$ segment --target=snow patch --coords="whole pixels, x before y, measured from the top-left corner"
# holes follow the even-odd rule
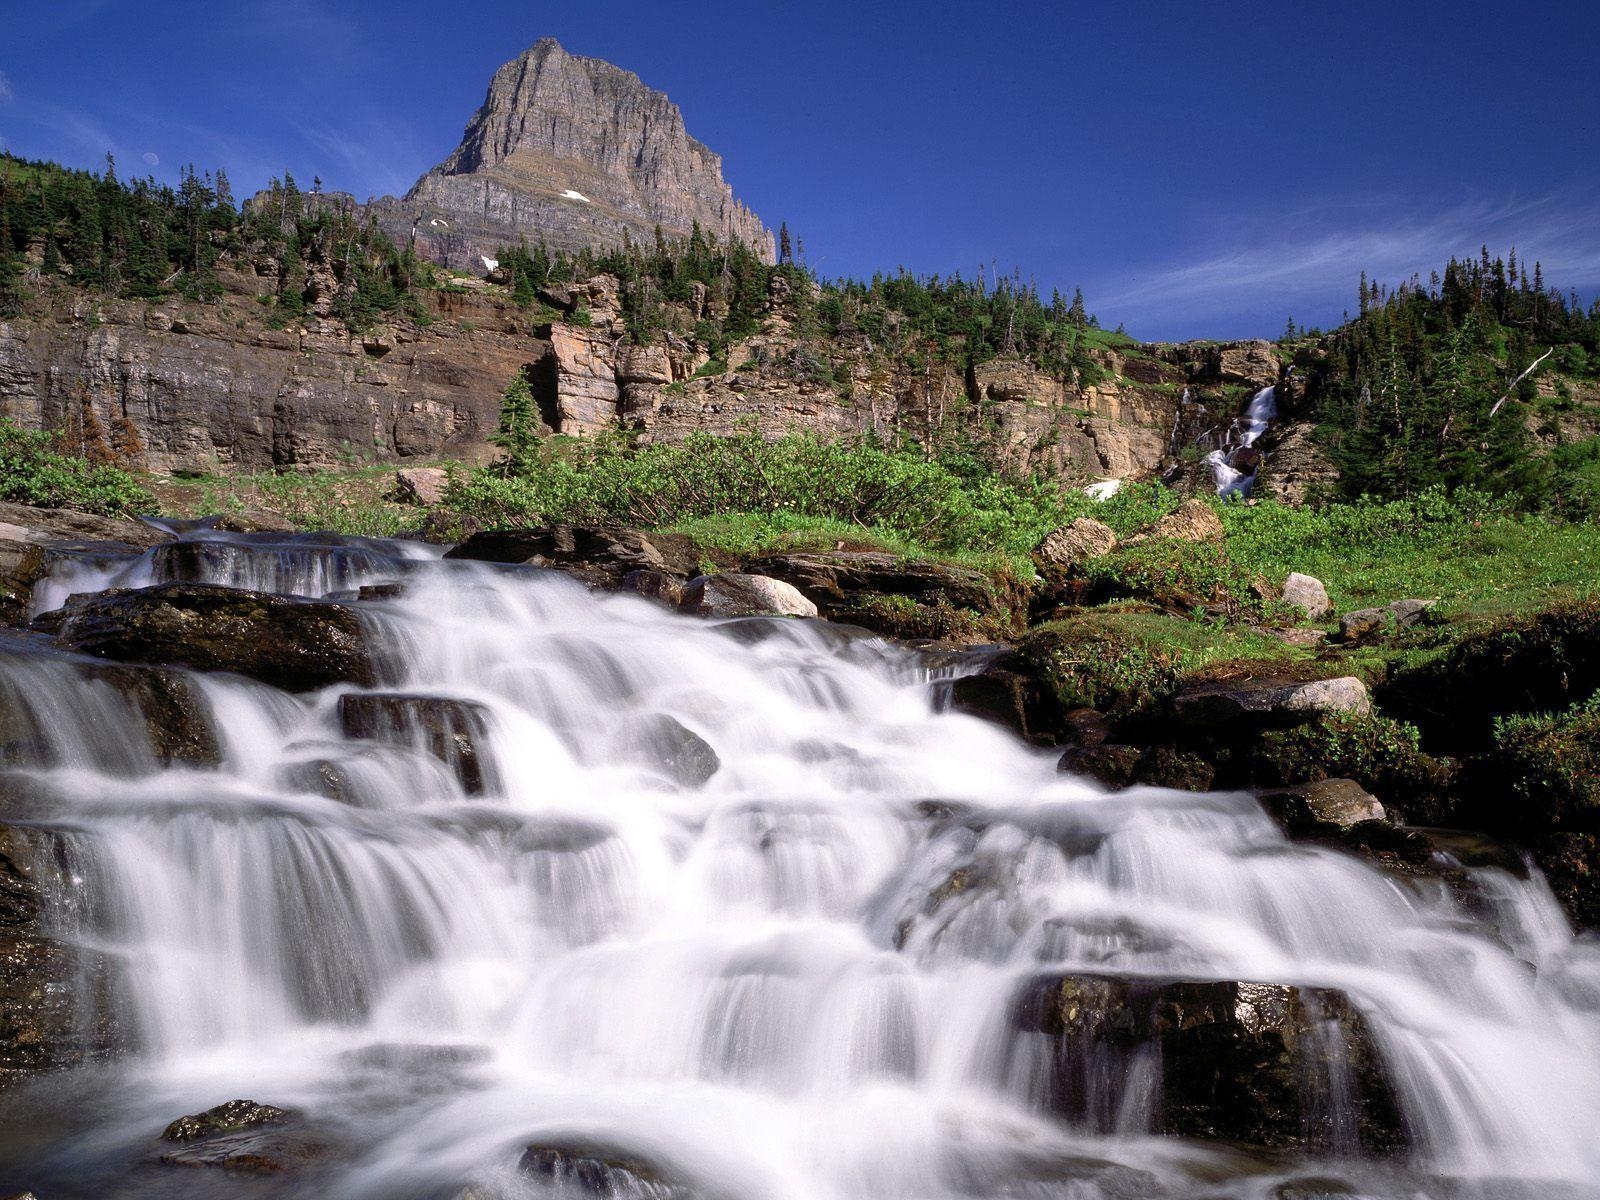
[[[569,188],[562,193],[563,198],[575,200],[587,204],[593,204],[591,200],[580,192]]]
[[[497,269],[500,264],[498,259],[491,258],[487,256],[480,256],[480,260],[483,265],[485,270],[491,272]]]
[[[1106,501],[1118,494],[1123,486],[1124,481],[1120,479],[1109,479],[1092,484],[1081,489],[1084,494],[1097,501]]]

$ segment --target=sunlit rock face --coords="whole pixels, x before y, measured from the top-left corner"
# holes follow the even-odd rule
[[[687,237],[695,225],[724,241],[742,241],[770,261],[774,252],[772,235],[724,182],[720,156],[689,135],[677,105],[633,74],[601,60],[571,55],[548,37],[499,69],[455,152],[421,178],[402,200],[383,199],[375,207],[386,230],[402,244],[414,234],[419,251],[452,267],[484,273],[500,248],[525,240],[568,250],[620,245],[626,233],[635,243],[652,244],[657,226],[670,238]]]

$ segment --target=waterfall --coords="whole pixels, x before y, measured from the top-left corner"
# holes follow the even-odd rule
[[[1218,495],[1225,497],[1232,495],[1248,496],[1252,491],[1262,460],[1261,452],[1255,445],[1277,417],[1276,386],[1269,386],[1256,392],[1240,415],[1231,424],[1225,436],[1223,445],[1209,452],[1204,460],[1211,470]]]
[[[337,1132],[346,1151],[318,1176],[260,1179],[261,1195],[376,1200],[595,1194],[784,1200],[1332,1196],[1498,1200],[1584,1196],[1600,1176],[1600,949],[1573,936],[1542,883],[1484,867],[1468,891],[1408,883],[1334,850],[1290,843],[1250,796],[1137,789],[1116,794],[1056,770],[1055,757],[939,702],[949,663],[816,621],[688,619],[630,595],[594,595],[558,572],[457,562],[400,543],[193,532],[128,564],[62,563],[35,598],[47,610],[73,591],[179,579],[356,597],[364,628],[403,671],[399,685],[290,694],[235,676],[180,673],[216,748],[209,761],[164,762],[131,695],[81,657],[28,642],[0,644],[0,700],[10,729],[2,813],[65,837],[80,891],[56,930],[120,964],[117,996],[135,1048],[115,1065],[52,1081],[0,1116],[30,1129],[25,1153],[0,1140],[0,1183],[50,1196],[219,1196],[206,1172],[151,1166],[151,1141],[168,1120],[238,1096],[298,1109]],[[1306,1159],[1163,1135],[1162,1092],[1196,1065],[1126,1032],[1165,1002],[1173,979],[1200,997],[1234,984],[1225,1019],[1303,995],[1307,1029],[1287,1095],[1331,1133]],[[1362,1151],[1348,1030],[1367,1028],[1408,1139],[1400,1156]],[[1272,418],[1272,388],[1251,402],[1237,437],[1249,446]],[[1060,978],[1124,1007],[1059,1008]],[[571,1145],[602,1147],[623,1165],[572,1164]],[[1321,1191],[1274,1190],[1303,1175],[1332,1181]]]

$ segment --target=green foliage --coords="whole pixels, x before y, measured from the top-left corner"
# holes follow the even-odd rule
[[[1415,727],[1383,716],[1329,713],[1312,722],[1287,729],[1263,731],[1252,750],[1252,773],[1260,785],[1275,786],[1332,778],[1350,778],[1381,797],[1401,805],[1413,816],[1433,815],[1446,780],[1444,766],[1422,753],[1420,734]]]
[[[1387,501],[1367,500],[1298,509],[1264,500],[1255,506],[1227,505],[1221,509],[1231,557],[1244,570],[1279,585],[1294,570],[1322,579],[1337,611],[1385,603],[1401,597],[1439,598],[1446,612],[1546,607],[1556,599],[1594,595],[1600,584],[1600,526],[1519,512],[1509,499],[1465,490],[1450,494],[1436,487],[1409,498]]]
[[[149,179],[121,182],[110,163],[103,176],[0,155],[0,312],[19,308],[18,266],[27,254],[37,254],[43,277],[112,295],[153,300],[172,295],[203,302],[220,296],[217,268],[228,257],[272,258],[279,265],[273,324],[281,327],[305,314],[312,265],[331,275],[337,285],[331,309],[352,330],[361,330],[381,317],[426,318],[419,292],[432,285],[432,268],[394,245],[371,221],[359,221],[347,200],[300,192],[291,177],[273,181],[260,200],[243,213],[236,209],[225,172],[200,174],[193,166],[183,169],[177,189]]]
[[[504,390],[497,431],[490,441],[507,453],[501,468],[506,474],[523,475],[534,469],[541,432],[540,417],[526,372],[520,370]]]
[[[1600,301],[1582,311],[1576,297],[1546,289],[1538,264],[1531,273],[1488,255],[1487,248],[1479,261],[1453,261],[1426,286],[1415,279],[1390,292],[1361,279],[1358,317],[1336,332],[1310,368],[1308,392],[1327,447],[1341,471],[1340,486],[1344,496],[1405,497],[1436,487],[1465,487],[1512,496],[1525,505],[1542,504],[1552,489],[1551,471],[1533,452],[1525,415],[1537,395],[1532,376],[1520,378],[1549,347],[1558,349],[1540,368],[1578,374],[1589,370],[1600,345]]]
[[[1490,807],[1503,807],[1504,812],[1483,814],[1496,825],[1513,824],[1519,828],[1593,828],[1600,820],[1600,696],[1594,696],[1558,714],[1511,715],[1495,721],[1492,751],[1486,770],[1494,777]]]
[[[759,332],[770,310],[777,306],[803,341],[858,343],[867,355],[912,369],[919,360],[963,367],[1006,354],[1019,356],[1085,387],[1106,375],[1095,356],[1098,350],[1136,346],[1133,338],[1101,330],[1077,291],[1069,305],[1057,292],[1047,301],[1017,273],[967,280],[959,276],[918,276],[904,270],[863,281],[821,279],[788,255],[776,265],[763,263],[753,250],[737,241],[725,244],[696,226],[687,239],[671,240],[659,232],[651,247],[627,243],[613,250],[556,251],[541,243],[499,249],[497,256],[517,303],[532,306],[541,288],[607,273],[620,280],[623,317],[632,340],[647,345],[668,330],[703,342],[717,360],[725,360],[730,345]],[[583,324],[582,309],[566,318]]]
[[[1017,650],[1064,711],[1091,707],[1119,719],[1147,714],[1159,708],[1177,687],[1177,656],[1165,646],[1135,637],[1115,622],[1101,619],[1098,614],[1086,614],[1038,626],[1021,641]]]
[[[451,492],[452,505],[491,524],[612,521],[649,527],[667,527],[727,514],[825,518],[872,536],[881,535],[939,550],[997,552],[1021,558],[1050,530],[1088,509],[1092,501],[1040,480],[1007,481],[991,475],[965,479],[941,463],[865,440],[829,442],[812,435],[794,434],[769,442],[752,433],[722,438],[697,433],[679,445],[634,445],[618,434],[578,440],[550,439],[540,444],[510,473],[482,470],[459,482]]]
[[[10,502],[47,507],[65,508],[106,515],[129,515],[155,511],[154,498],[132,474],[114,465],[93,463],[81,456],[61,453],[53,448],[50,434],[24,430],[6,421],[0,421],[0,499]]]

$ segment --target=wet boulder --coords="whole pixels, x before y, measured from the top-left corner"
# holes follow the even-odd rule
[[[328,1163],[337,1155],[337,1145],[331,1137],[311,1127],[301,1115],[269,1105],[243,1099],[230,1101],[200,1113],[178,1118],[161,1135],[163,1141],[176,1144],[158,1155],[161,1163],[171,1166],[219,1169],[243,1174],[276,1175],[296,1173]]]
[[[290,691],[308,691],[341,683],[374,686],[379,674],[365,629],[354,609],[346,605],[201,584],[172,583],[142,589],[109,591],[75,606],[61,623],[57,643],[93,656],[122,662],[182,666],[197,670],[235,672]]]
[[[1386,1153],[1403,1149],[1407,1142],[1394,1087],[1365,1017],[1343,993],[1332,989],[1242,981],[1168,980],[1114,975],[1052,973],[1034,977],[1020,988],[1012,1004],[1012,1027],[1032,1037],[1017,1042],[1012,1052],[1037,1072],[1048,1109],[1071,1122],[1103,1133],[1117,1129],[1121,1114],[1147,1100],[1148,1129],[1157,1134],[1323,1154]]]
[[[214,767],[222,760],[220,743],[209,713],[192,679],[181,671],[164,667],[148,667],[117,664],[96,665],[86,668],[88,678],[105,681],[114,687],[137,709],[144,721],[154,755],[163,766]]]
[[[666,714],[651,714],[638,721],[621,736],[619,749],[629,757],[642,761],[659,770],[681,786],[688,788],[702,787],[720,770],[720,758],[710,744],[676,719]]]
[[[735,572],[722,572],[717,574],[695,578],[686,586],[679,606],[680,611],[694,615],[716,617],[781,616],[817,617],[818,606],[790,584],[764,575]]]
[[[0,1089],[13,1080],[109,1058],[125,1044],[114,1002],[114,964],[103,956],[56,937],[49,915],[63,902],[72,886],[66,843],[50,831],[0,824]]]
[[[668,1168],[643,1155],[617,1147],[577,1140],[530,1144],[525,1148],[516,1166],[519,1173],[578,1195],[606,1196],[647,1196],[655,1200],[691,1200],[698,1195]]]
[[[137,519],[104,517],[70,510],[39,508],[20,504],[0,503],[0,621],[21,625],[28,618],[34,585],[47,574],[53,561],[64,556],[96,558],[111,561],[128,559],[148,548],[172,540],[173,535]]]
[[[410,748],[432,755],[452,770],[466,795],[480,795],[491,789],[490,767],[480,749],[487,732],[486,708],[478,703],[454,698],[391,693],[349,693],[339,697],[340,724],[346,736]]]
[[[285,1123],[291,1115],[285,1110],[249,1100],[239,1099],[226,1102],[200,1113],[180,1117],[167,1126],[161,1136],[165,1142],[188,1142],[266,1125]]]
[[[657,602],[669,608],[676,609],[683,600],[684,580],[660,569],[641,569],[628,572],[620,580],[620,589]]]
[[[521,529],[479,531],[446,553],[445,558],[508,564],[530,564],[572,573],[589,582],[615,588],[630,571],[659,571],[682,578],[697,573],[699,553],[691,540],[683,535],[648,533],[626,527],[556,525]]]

